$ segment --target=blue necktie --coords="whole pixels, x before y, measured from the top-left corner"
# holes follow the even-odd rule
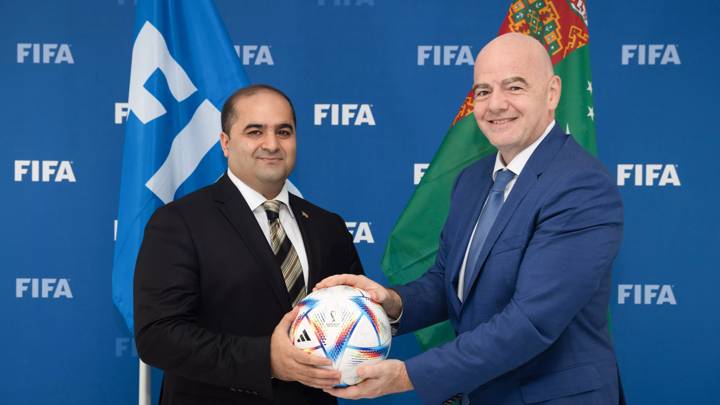
[[[478,219],[477,225],[468,254],[468,258],[466,263],[464,279],[463,300],[465,299],[469,290],[471,281],[478,270],[479,265],[480,253],[491,228],[504,202],[504,190],[515,175],[511,170],[501,170],[496,175],[495,182],[491,188],[484,207]]]

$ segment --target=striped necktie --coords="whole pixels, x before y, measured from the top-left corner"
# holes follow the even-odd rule
[[[282,271],[283,278],[293,306],[306,296],[306,288],[301,264],[297,253],[290,240],[287,236],[279,220],[279,211],[281,202],[274,200],[264,201],[262,205],[265,210],[269,222],[271,246],[272,250],[275,255],[276,260]]]

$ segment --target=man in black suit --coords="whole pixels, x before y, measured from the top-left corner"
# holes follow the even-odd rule
[[[201,404],[335,404],[336,400],[320,390],[339,383],[340,372],[319,367],[331,364],[329,360],[313,356],[295,348],[288,336],[288,327],[298,311],[292,307],[319,281],[333,274],[347,273],[362,274],[362,266],[342,218],[289,193],[286,180],[294,166],[296,151],[296,123],[294,109],[286,95],[271,86],[254,85],[235,92],[223,106],[221,145],[228,162],[228,171],[216,183],[158,209],[148,223],[135,271],[135,336],[138,352],[142,360],[165,371],[160,403],[164,405]]]

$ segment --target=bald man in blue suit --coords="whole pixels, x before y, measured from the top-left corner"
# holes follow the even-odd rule
[[[453,341],[404,361],[390,360],[358,369],[358,374],[367,380],[351,388],[327,390],[343,398],[372,397],[415,389],[424,404],[439,404],[455,396],[464,404],[533,404],[562,405],[617,404],[619,399],[618,373],[607,325],[611,269],[622,239],[623,211],[617,187],[601,163],[586,152],[553,121],[561,92],[561,83],[543,46],[532,37],[512,33],[495,38],[478,55],[474,70],[474,115],[480,128],[499,152],[468,167],[458,176],[452,194],[449,215],[442,232],[436,262],[419,280],[389,290],[362,276],[338,275],[319,283],[318,288],[339,284],[351,284],[368,290],[393,318],[399,319],[398,333],[408,333],[449,318],[458,335]]]

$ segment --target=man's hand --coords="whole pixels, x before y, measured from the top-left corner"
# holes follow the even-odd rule
[[[403,392],[412,390],[414,388],[407,373],[404,362],[397,360],[385,360],[376,364],[359,367],[357,371],[358,376],[365,379],[361,383],[345,388],[332,388],[324,389],[325,392],[340,398],[351,399],[374,398],[390,394]]]
[[[273,377],[286,381],[296,381],[311,387],[324,389],[339,384],[341,373],[336,370],[319,368],[325,366],[331,366],[332,362],[328,359],[312,355],[294,347],[288,334],[291,323],[297,317],[298,307],[296,307],[284,316],[276,327],[271,337],[270,350],[271,372]]]
[[[364,276],[349,274],[342,274],[328,277],[318,283],[313,290],[313,291],[338,285],[347,285],[361,289],[369,293],[372,300],[380,304],[391,319],[396,319],[400,316],[402,309],[402,301],[399,295],[393,289],[388,289]]]

